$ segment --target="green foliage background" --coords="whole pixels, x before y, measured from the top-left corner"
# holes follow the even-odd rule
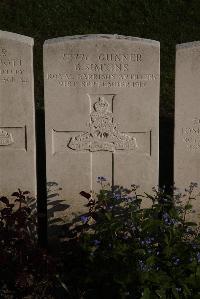
[[[30,36],[35,39],[35,63],[36,98],[37,108],[43,108],[43,91],[42,84],[43,80],[42,67],[42,46],[45,39],[68,35],[82,34],[113,33],[157,40],[161,42],[161,115],[172,115],[174,107],[174,80],[175,58],[175,45],[179,43],[200,40],[200,0],[96,0],[0,0],[0,29]]]

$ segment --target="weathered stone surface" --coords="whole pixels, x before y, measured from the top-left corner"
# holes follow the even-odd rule
[[[199,82],[200,74],[200,42],[191,42],[193,43],[188,43],[177,45],[176,54],[176,77],[175,100],[175,137],[174,160],[174,177],[175,185],[181,193],[185,193],[185,188],[188,189],[190,183],[198,183],[200,187],[200,107],[199,103],[200,99],[200,86]],[[200,212],[200,202],[198,198],[197,200],[193,202],[194,208]]]
[[[17,191],[18,188],[30,191],[32,196],[36,197],[36,172],[35,149],[35,126],[33,72],[33,39],[28,37],[4,31],[0,31],[0,170],[0,195],[5,195],[9,196],[12,192]]]
[[[140,185],[142,191],[150,192],[153,186],[158,185],[158,144],[159,102],[159,43],[155,41],[115,35],[90,35],[59,38],[46,41],[44,47],[44,72],[46,128],[47,174],[48,185],[50,189],[56,186],[63,189],[56,192],[49,190],[49,205],[51,217],[61,216],[65,218],[73,212],[80,212],[85,201],[79,195],[80,191],[98,190],[99,186],[96,180],[97,176],[105,176],[110,183],[115,185],[119,184],[128,187],[132,184]]]

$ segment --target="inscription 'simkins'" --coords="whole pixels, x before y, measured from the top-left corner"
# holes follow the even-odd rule
[[[100,63],[82,64],[79,63],[74,65],[75,71],[85,71],[102,72],[123,72],[128,71],[128,64],[118,63],[109,64],[107,63]]]
[[[0,146],[4,146],[12,144],[14,141],[12,134],[7,132],[3,129],[0,129]]]

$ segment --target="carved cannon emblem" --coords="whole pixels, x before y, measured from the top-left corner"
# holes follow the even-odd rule
[[[93,152],[98,151],[108,151],[113,152],[116,150],[129,150],[136,149],[138,146],[136,140],[136,138],[120,132],[118,124],[113,121],[113,113],[109,111],[109,104],[102,95],[98,100],[93,106],[93,110],[90,115],[90,121],[88,127],[88,131],[82,133],[77,136],[71,138],[68,144],[68,147],[74,150],[79,150],[77,151],[86,150]]]

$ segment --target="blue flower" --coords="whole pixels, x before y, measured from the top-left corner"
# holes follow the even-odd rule
[[[175,266],[176,266],[180,263],[180,259],[176,257],[173,257],[172,259]]]
[[[165,224],[168,225],[172,225],[177,223],[177,221],[176,220],[171,218],[169,214],[165,212],[163,215],[163,219]]]
[[[142,260],[139,260],[139,266],[142,271],[146,270],[145,269],[145,265]]]
[[[81,220],[84,224],[87,223],[87,222],[89,218],[88,217],[83,215],[83,216],[80,217]]]
[[[116,200],[120,200],[121,198],[121,194],[120,193],[116,193],[115,195],[114,193],[114,199]]]
[[[164,213],[163,215],[163,219],[165,223],[165,224],[169,224],[170,222],[170,218],[168,213]]]
[[[151,243],[155,240],[154,239],[152,236],[151,238],[149,237],[147,238],[146,238],[143,240],[141,242],[142,245],[148,245],[153,244]]]
[[[146,271],[144,272],[149,271],[150,271],[151,268],[144,264],[145,263],[141,260],[139,260],[139,266],[141,271]]]
[[[192,248],[195,249],[199,248],[198,247],[197,244],[192,244]]]
[[[100,245],[101,241],[99,240],[95,240],[93,241],[95,246],[96,246]]]
[[[200,263],[200,252],[196,252],[198,253],[196,254],[198,263]]]

